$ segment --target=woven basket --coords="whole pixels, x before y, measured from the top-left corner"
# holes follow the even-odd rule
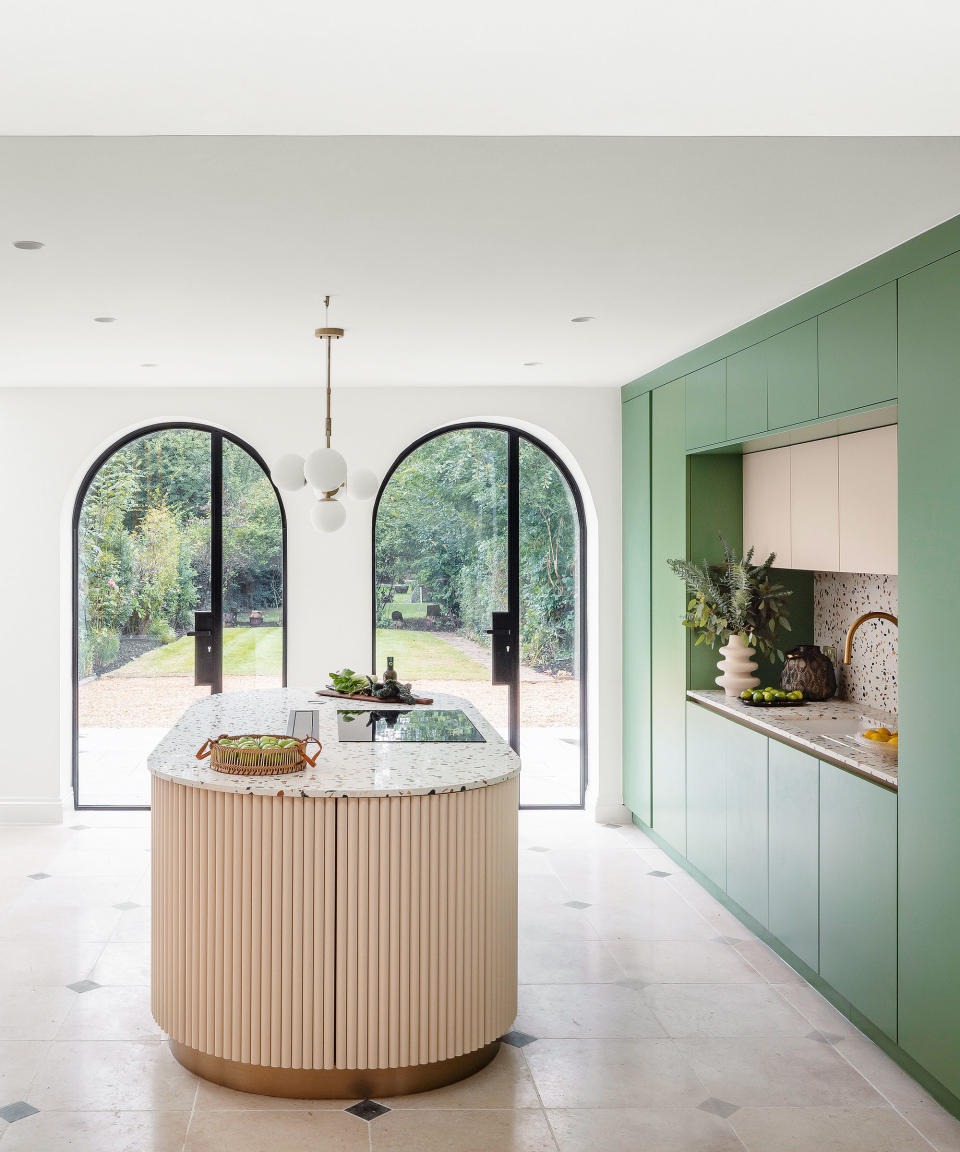
[[[217,772],[242,775],[283,775],[304,770],[309,764],[312,768],[322,747],[319,742],[312,738],[297,739],[295,746],[283,748],[255,749],[245,749],[221,746],[219,741],[226,739],[260,739],[263,734],[245,736],[232,736],[222,734],[215,739],[207,740],[195,756],[199,761],[210,757],[210,767]],[[311,758],[305,749],[309,743],[317,744],[317,753]],[[277,739],[289,739],[285,736]]]

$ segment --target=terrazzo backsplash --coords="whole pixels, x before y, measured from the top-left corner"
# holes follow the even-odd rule
[[[860,626],[854,638],[851,666],[842,664],[845,639],[850,625],[859,615],[876,610],[898,615],[897,577],[889,575],[816,572],[814,576],[814,621],[815,643],[823,647],[827,645],[836,648],[838,697],[896,714],[898,710],[898,643],[897,628],[885,620],[871,620]]]

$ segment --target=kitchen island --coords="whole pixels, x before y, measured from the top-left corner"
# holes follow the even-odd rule
[[[279,689],[212,696],[192,705],[151,756],[153,874],[151,1008],[178,1061],[204,1077],[243,1091],[303,1098],[348,1098],[422,1091],[471,1075],[491,1059],[516,1016],[517,826],[519,759],[483,717],[459,697],[436,697],[433,709],[462,709],[484,739],[474,743],[339,742],[337,709],[372,706]],[[290,711],[316,709],[321,750],[315,767],[280,777],[225,775],[196,760],[196,752],[210,736],[286,731]],[[377,711],[403,711],[403,705],[377,705]]]

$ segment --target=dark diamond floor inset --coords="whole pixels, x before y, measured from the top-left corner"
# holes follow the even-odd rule
[[[831,1045],[836,1043],[844,1038],[840,1035],[824,1031],[814,1030],[806,1034],[806,1038]]]
[[[80,824],[81,825],[77,825],[69,826],[73,830],[88,830],[89,826],[84,825]]]
[[[26,1102],[21,1100],[9,1104],[4,1107],[0,1108],[0,1118],[10,1124],[32,1115],[37,1114],[39,1110]]]
[[[501,1041],[509,1044],[515,1047],[521,1048],[535,1041],[537,1038],[531,1035],[518,1030],[513,1030],[500,1037]]]
[[[647,987],[648,983],[637,978],[627,978],[616,981],[617,986],[624,987],[636,991],[641,991]]]
[[[603,826],[610,829],[617,829],[621,827],[621,825],[613,823],[605,823]]]
[[[365,1099],[345,1109],[346,1112],[368,1122],[369,1122],[390,1111],[388,1107],[375,1101],[369,1099]]]
[[[122,911],[130,911],[141,906],[135,902],[129,901],[125,901],[112,905],[115,908]]]
[[[87,979],[68,984],[66,987],[78,993],[84,993],[101,987],[100,983]]]
[[[573,900],[565,902],[565,906],[577,909],[583,909],[591,906],[590,903],[577,900]]]
[[[654,877],[661,878],[667,877],[671,875],[671,873],[665,871],[657,870],[652,870],[647,874]]]
[[[46,878],[50,878],[50,874],[43,872],[39,872],[32,874],[28,874],[28,878],[36,880],[40,880]]]
[[[532,851],[542,852],[546,852],[550,850],[548,847],[542,846],[533,846],[529,849]]]
[[[718,1098],[710,1097],[705,1100],[698,1105],[698,1109],[708,1113],[713,1114],[725,1119],[732,1115],[739,1110],[739,1106]]]

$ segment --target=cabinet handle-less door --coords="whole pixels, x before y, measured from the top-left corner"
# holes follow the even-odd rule
[[[839,488],[838,445],[836,437],[790,446],[790,507],[792,567],[796,569],[835,572],[840,570],[839,555]]]

